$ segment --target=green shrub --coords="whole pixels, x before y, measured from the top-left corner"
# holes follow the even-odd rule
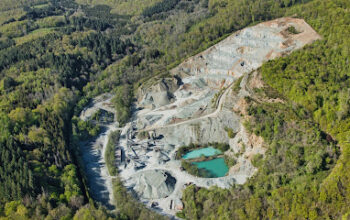
[[[208,146],[212,146],[217,149],[221,151],[222,152],[224,152],[228,150],[229,148],[230,150],[230,145],[226,143],[211,143],[209,144],[208,145]]]
[[[132,86],[127,84],[116,88],[115,95],[115,96],[112,101],[116,110],[117,114],[117,119],[120,124],[120,126],[124,125],[129,119],[131,115],[131,106],[132,102],[133,92]]]
[[[297,29],[293,26],[289,26],[287,29],[288,32],[292,34],[299,34],[300,32],[296,30]]]
[[[143,132],[139,132],[137,135],[138,138],[142,140],[143,139],[148,139],[149,137],[149,133],[145,131],[141,131]]]
[[[243,76],[242,76],[235,81],[233,86],[232,89],[235,93],[238,93],[241,88],[240,85],[243,79]]]
[[[180,211],[176,213],[176,217],[183,219],[185,219],[185,214],[181,211]]]
[[[136,200],[134,196],[130,194],[127,190],[123,185],[122,181],[118,178],[112,180],[113,186],[113,193],[115,200],[115,204],[118,208],[119,213],[121,213],[119,219],[156,219],[163,220],[168,219],[167,217],[159,214],[153,211],[148,208],[142,203]]]
[[[116,145],[118,144],[120,135],[120,131],[118,130],[110,133],[108,137],[108,142],[106,147],[105,156],[104,154],[106,163],[110,176],[116,176],[117,174],[116,159],[115,155]]]
[[[235,137],[237,133],[234,132],[232,128],[225,128],[226,131],[229,138],[231,138],[231,139]]]
[[[225,162],[229,168],[230,167],[231,167],[237,164],[237,162],[235,158],[225,155],[224,158]]]
[[[206,178],[210,178],[214,177],[209,171],[203,168],[199,168],[194,164],[185,160],[182,160],[181,162],[181,166],[190,174],[196,176]]]
[[[261,154],[257,154],[255,155],[254,155],[251,162],[252,162],[253,166],[258,167],[263,163],[260,162],[262,162],[261,160],[263,159],[263,155]]]

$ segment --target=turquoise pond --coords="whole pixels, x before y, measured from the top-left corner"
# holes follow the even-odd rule
[[[205,147],[207,148],[203,148],[196,150],[194,150],[186,154],[181,158],[186,159],[192,159],[200,157],[203,155],[207,157],[212,156],[214,156],[222,153],[221,151],[212,147]]]
[[[210,172],[211,173],[213,177],[222,177],[226,175],[229,169],[228,168],[225,162],[224,158],[217,158],[212,160],[199,162],[192,162],[199,168],[203,168]]]
[[[222,177],[226,175],[229,169],[225,162],[224,158],[216,158],[211,160],[198,162],[194,162],[192,163],[198,167],[198,168],[208,170],[211,175],[212,178]],[[214,156],[222,153],[221,151],[212,147],[206,147],[208,148],[197,149],[199,150],[194,150],[186,154],[181,158],[186,159],[192,159],[200,157],[203,155],[207,157],[212,156]]]

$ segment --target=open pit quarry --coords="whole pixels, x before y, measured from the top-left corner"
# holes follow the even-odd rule
[[[183,209],[181,199],[183,190],[187,185],[192,184],[202,187],[218,186],[226,189],[233,184],[242,184],[257,171],[251,163],[251,158],[256,154],[263,154],[266,150],[262,138],[248,133],[242,124],[247,118],[244,114],[244,98],[251,95],[250,91],[254,87],[259,87],[260,83],[257,74],[250,74],[259,68],[264,62],[277,57],[284,56],[320,38],[318,34],[302,19],[290,18],[281,18],[243,29],[234,33],[222,41],[199,54],[189,58],[172,70],[170,76],[160,79],[139,88],[132,118],[123,128],[118,128],[117,122],[106,125],[105,131],[91,143],[82,143],[82,153],[88,175],[91,193],[99,202],[113,204],[111,182],[113,177],[109,175],[104,163],[103,154],[109,132],[118,129],[122,131],[118,146],[118,166],[119,174],[124,184],[140,201],[162,213],[174,216],[177,211]],[[237,163],[230,168],[226,176],[217,178],[204,178],[192,176],[181,168],[181,161],[174,158],[178,147],[192,143],[206,144],[211,142],[229,143],[230,149],[224,153],[236,159]],[[102,95],[83,111],[81,118],[85,120],[88,114],[99,108],[114,112],[106,107],[111,97],[107,95],[104,99]],[[241,77],[240,90],[236,91],[232,90],[234,83]],[[233,130],[235,134],[234,138],[229,138],[227,132],[228,128]],[[289,27],[294,27],[298,33],[289,32]]]

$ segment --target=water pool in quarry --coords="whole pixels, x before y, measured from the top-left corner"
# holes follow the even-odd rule
[[[195,165],[200,169],[204,169],[210,173],[213,178],[215,178],[222,177],[226,175],[229,169],[225,162],[224,158],[215,158],[215,159],[204,161],[197,162],[193,162],[191,163]],[[207,148],[203,148],[191,151],[186,154],[181,158],[186,159],[193,159],[198,158],[202,156],[204,156],[208,157],[218,155],[222,153],[221,151],[212,147],[205,147]]]
[[[217,158],[212,160],[197,162],[193,162],[193,164],[197,166],[200,170],[201,168],[205,169],[210,172],[211,175],[212,173],[212,177],[215,178],[222,177],[226,175],[229,169],[225,162],[224,158]]]
[[[183,156],[182,158],[185,159],[194,159],[203,156],[203,155],[207,157],[212,156],[214,156],[222,153],[221,151],[212,147],[205,147],[207,148],[203,148],[191,151]]]

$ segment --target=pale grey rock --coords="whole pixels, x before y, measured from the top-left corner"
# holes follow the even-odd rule
[[[135,185],[133,189],[140,197],[148,199],[155,199],[164,198],[169,195],[174,191],[174,187],[176,183],[176,179],[172,177],[169,173],[162,170],[148,170],[136,174],[134,180],[135,178]]]

